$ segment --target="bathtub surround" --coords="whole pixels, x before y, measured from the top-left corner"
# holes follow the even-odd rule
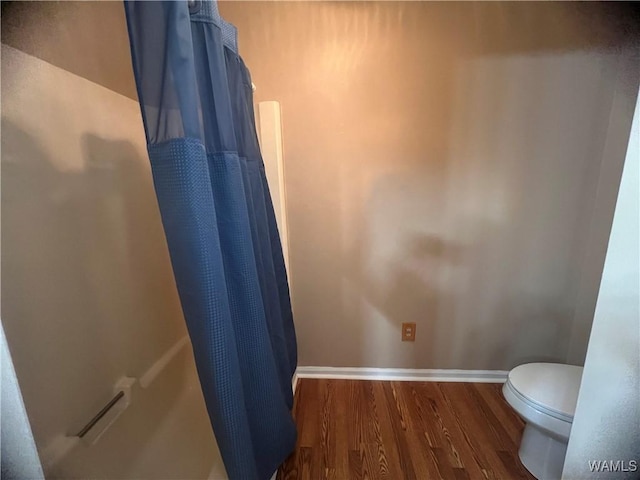
[[[583,362],[597,293],[609,229],[624,156],[606,153],[610,113],[620,61],[637,22],[630,5],[544,2],[221,2],[221,13],[238,27],[245,59],[252,70],[258,100],[278,100],[282,113],[290,263],[301,366],[506,370],[529,361]],[[401,323],[416,322],[416,342],[400,342]]]
[[[156,375],[145,375],[186,333],[153,190],[138,105],[133,100],[16,49],[2,45],[2,320],[37,447],[42,456],[57,438],[79,431],[113,396],[112,387],[123,375],[145,380],[146,388],[134,385],[132,404],[94,446],[79,445],[47,467],[46,478],[175,479],[210,477],[219,480],[226,476],[199,389],[191,349],[185,347]],[[41,34],[25,17],[23,34]]]

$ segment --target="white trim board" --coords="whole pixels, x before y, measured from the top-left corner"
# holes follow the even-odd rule
[[[368,380],[409,381],[456,382],[495,383],[505,383],[509,372],[501,370],[470,370],[448,369],[415,369],[393,368],[347,367],[333,367],[299,366],[294,375],[292,384],[295,389],[298,379],[305,378]]]

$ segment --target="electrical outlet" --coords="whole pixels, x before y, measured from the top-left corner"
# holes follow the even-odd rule
[[[411,341],[411,342],[415,341],[416,325],[415,323],[402,323],[402,341]]]

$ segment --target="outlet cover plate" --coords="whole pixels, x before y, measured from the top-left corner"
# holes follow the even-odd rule
[[[415,341],[416,328],[416,324],[414,323],[402,323],[402,341],[411,341],[411,342]]]

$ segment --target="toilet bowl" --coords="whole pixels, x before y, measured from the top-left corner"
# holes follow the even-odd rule
[[[540,480],[549,480],[560,479],[580,385],[583,367],[552,363],[531,363],[518,366],[509,372],[508,378],[503,387],[503,394],[506,400],[524,420],[526,424],[522,437],[518,457],[530,473]]]

